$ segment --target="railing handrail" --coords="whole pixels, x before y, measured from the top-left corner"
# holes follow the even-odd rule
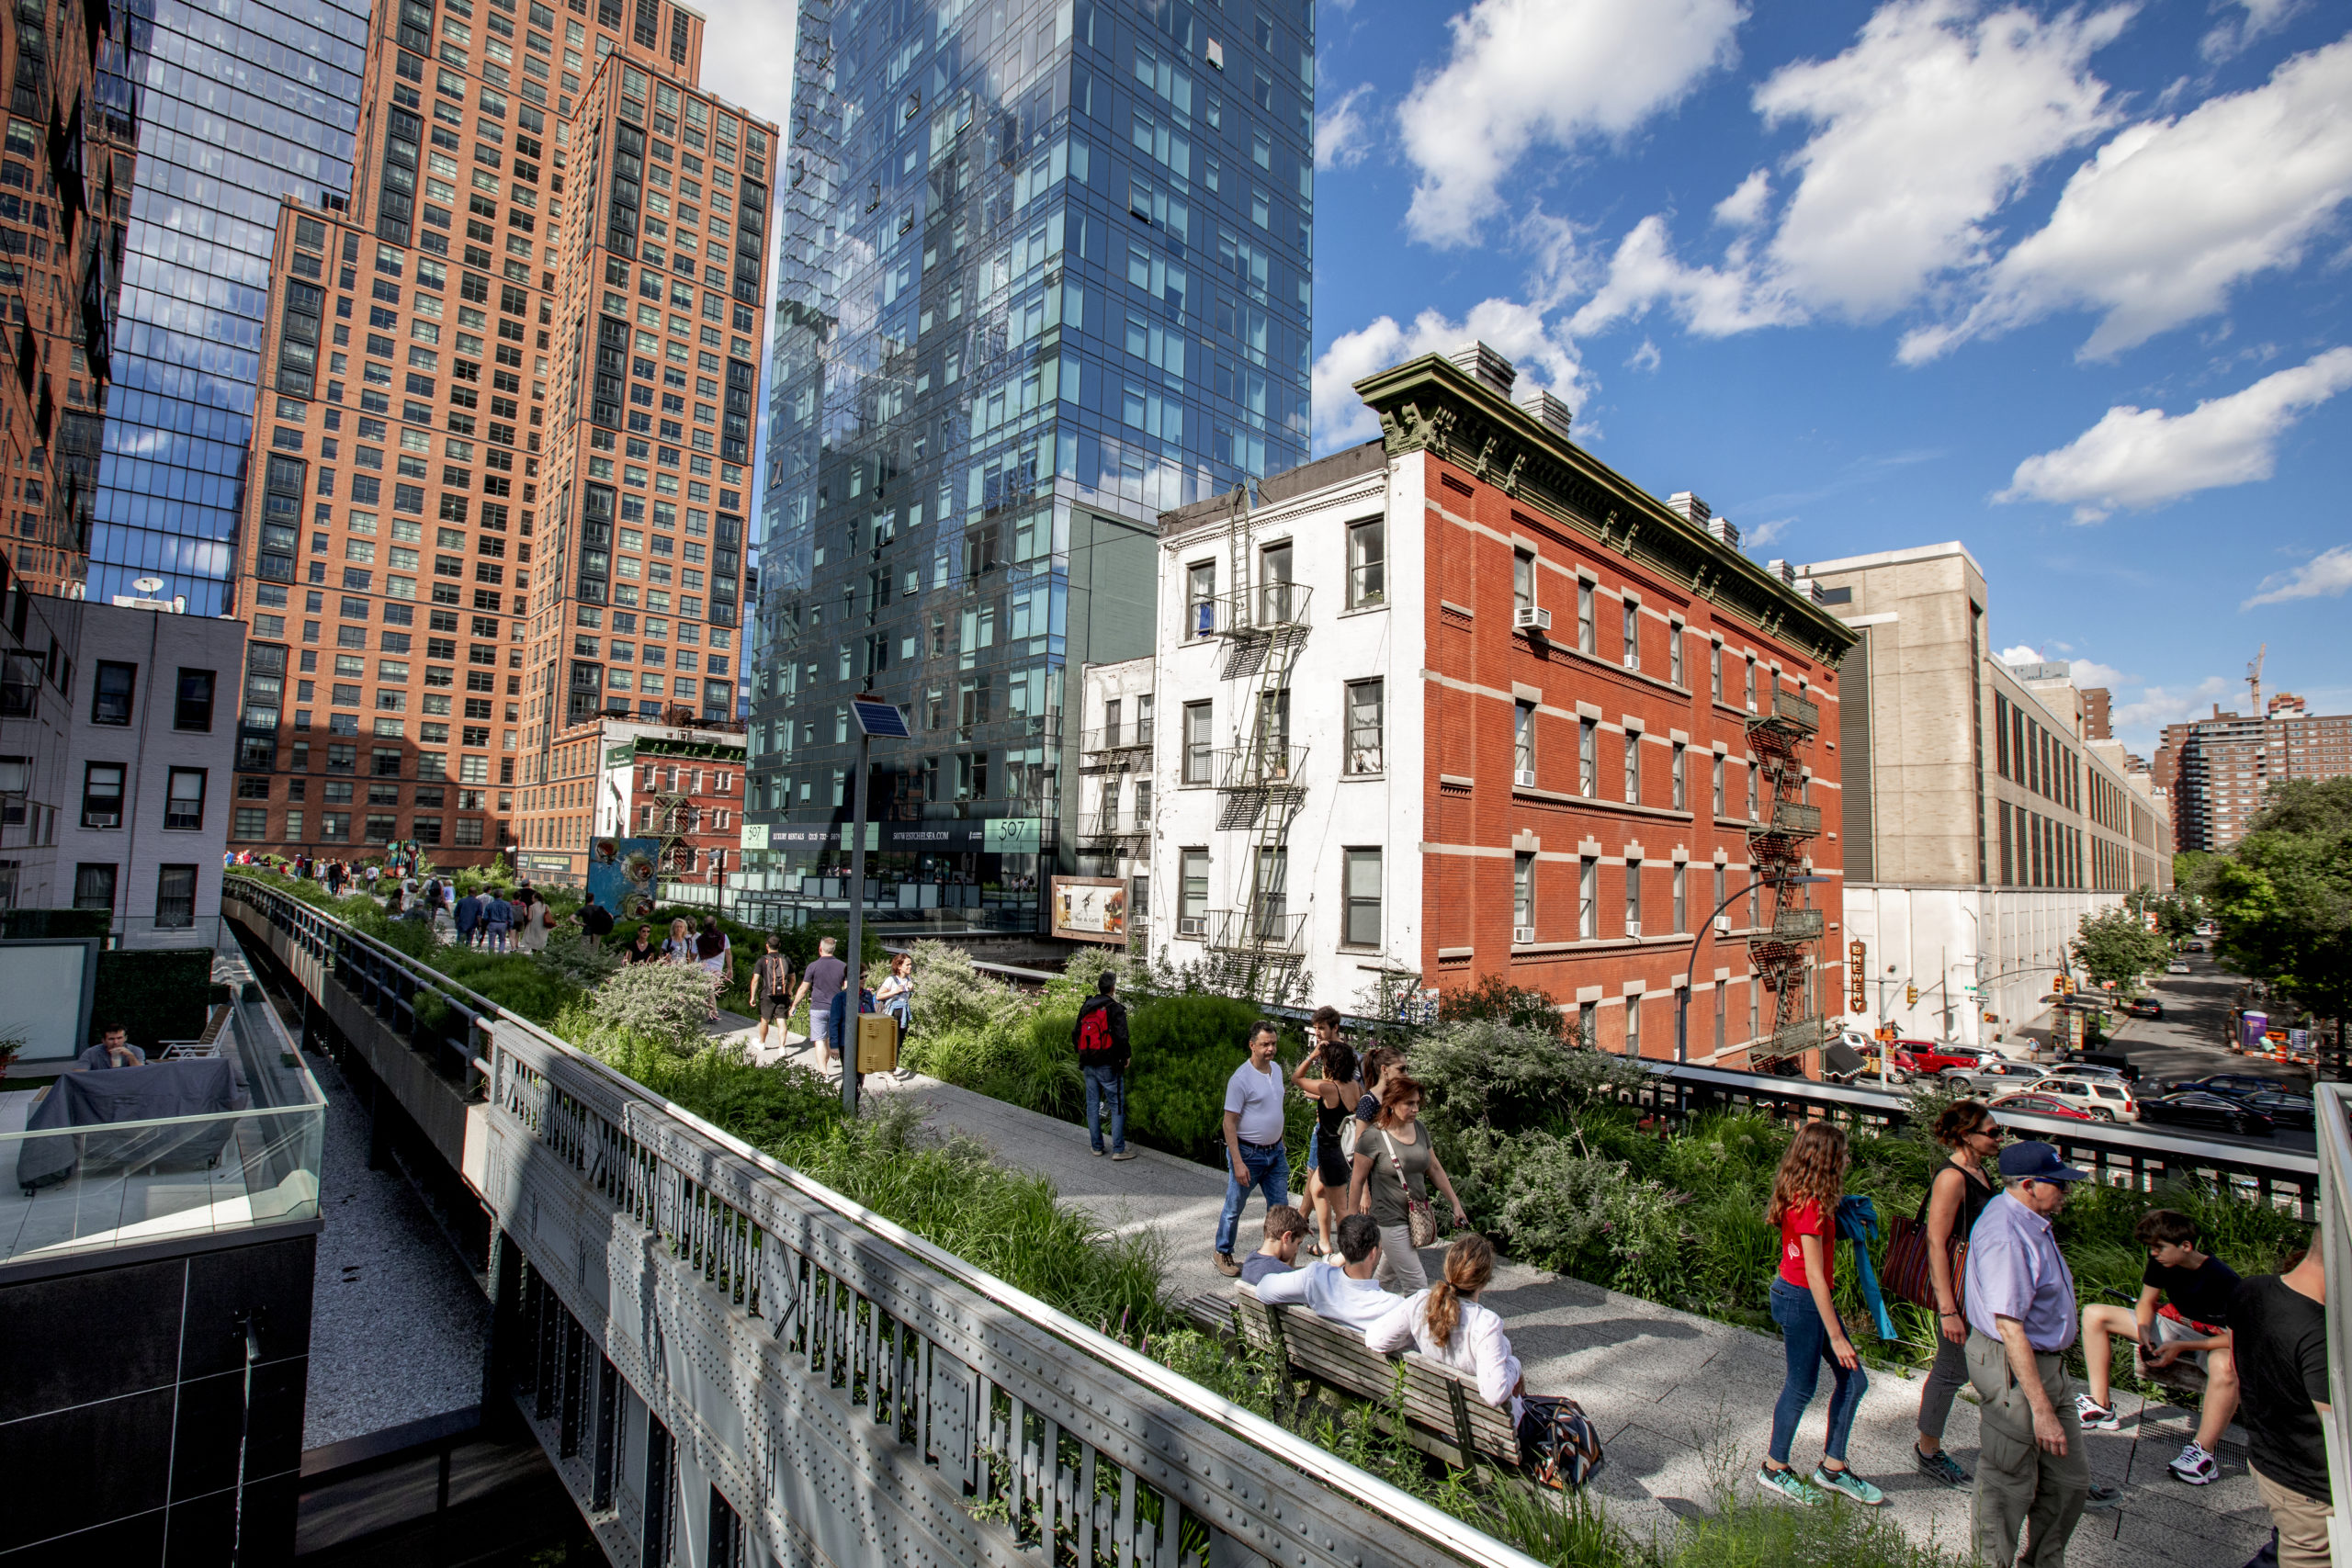
[[[2315,1148],[2321,1183],[2320,1224],[2315,1244],[2322,1248],[2329,1299],[2338,1303],[2352,1299],[2352,1085],[2324,1083],[2313,1085]],[[2327,1315],[2329,1410],[2322,1417],[2327,1469],[2337,1506],[2330,1511],[2329,1529],[2333,1555],[2339,1561],[2352,1560],[2352,1513],[2343,1503],[2352,1496],[2352,1315],[2339,1311]]]
[[[1233,1404],[1143,1355],[792,1168],[526,1019],[482,997],[483,1010],[530,1035],[576,1069],[605,1081],[610,1088],[657,1111],[877,1238],[1099,1362],[1107,1363],[1145,1388],[1320,1483],[1349,1495],[1436,1548],[1499,1568],[1539,1568],[1536,1561],[1243,1407]],[[387,949],[333,915],[255,879],[236,877],[253,889],[300,907],[306,916],[378,949],[415,976],[479,997],[394,949]]]

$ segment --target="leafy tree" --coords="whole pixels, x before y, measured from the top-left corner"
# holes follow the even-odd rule
[[[1556,1035],[1563,1030],[1562,1016],[1556,1002],[1543,990],[1510,986],[1501,976],[1490,973],[1471,986],[1445,990],[1440,997],[1439,1020],[1448,1022],[1487,1020],[1505,1022],[1515,1028],[1534,1030]]]
[[[2334,1020],[2340,1055],[2345,1018],[2352,1011],[2352,777],[2321,781],[2290,780],[2273,785],[2245,838],[2228,852],[2199,867],[2199,892],[2218,924],[2217,953],[2229,968],[2280,985],[2320,1017]]]
[[[2130,996],[2136,988],[2136,980],[2143,972],[2164,965],[2171,951],[2164,936],[2148,929],[2143,917],[2130,908],[2112,908],[2083,919],[2070,948],[2075,963],[2092,983],[2102,986],[2112,980],[2119,996]]]

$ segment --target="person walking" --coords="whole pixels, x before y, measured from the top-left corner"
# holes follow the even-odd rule
[[[2074,1388],[2063,1357],[2076,1340],[2077,1307],[2073,1279],[2051,1224],[2086,1172],[2064,1164],[2051,1145],[2030,1140],[2011,1144],[2000,1152],[1997,1168],[2009,1188],[1987,1204],[1970,1240],[1963,1278],[1962,1307],[1971,1329],[1966,1351],[1971,1381],[1980,1401],[1981,1448],[1972,1510],[1973,1547],[1984,1562],[2058,1568],[2090,1494],[2085,1440],[2072,1417]],[[2030,1539],[2026,1556],[2018,1559],[2020,1526]]]
[[[1993,1113],[1982,1102],[1970,1099],[1953,1102],[1937,1118],[1932,1135],[1950,1151],[1946,1163],[1936,1169],[1927,1196],[1924,1225],[1938,1323],[1935,1359],[1922,1388],[1914,1462],[1923,1473],[1950,1486],[1966,1485],[1973,1477],[1943,1450],[1942,1438],[1957,1390],[1967,1379],[1967,1324],[1958,1303],[1962,1280],[1953,1265],[1956,1247],[1962,1256],[1979,1217],[1999,1190],[1984,1169],[1984,1158],[1997,1156],[2004,1134]]]
[[[1350,1212],[1369,1213],[1380,1226],[1381,1251],[1380,1281],[1384,1288],[1408,1292],[1428,1289],[1428,1278],[1412,1239],[1411,1214],[1414,1204],[1427,1204],[1429,1186],[1434,1183],[1448,1201],[1456,1228],[1467,1225],[1467,1216],[1429,1135],[1417,1122],[1423,1096],[1421,1086],[1399,1066],[1390,1066],[1381,1078],[1378,1119],[1359,1134],[1349,1186]]]
[[[615,915],[599,902],[592,899],[584,903],[576,917],[585,941],[593,950],[602,952],[616,925]]]
[[[1105,1155],[1103,1122],[1107,1111],[1110,1158],[1125,1161],[1135,1157],[1125,1145],[1125,1079],[1131,1060],[1126,1008],[1115,998],[1116,973],[1105,969],[1099,977],[1097,990],[1082,1003],[1073,1029],[1073,1040],[1084,1080],[1086,1124],[1093,1155]]]
[[[671,921],[668,936],[663,944],[664,959],[673,964],[691,964],[697,963],[694,929],[690,921],[682,916]]]
[[[822,1069],[830,1071],[834,1067],[836,1044],[831,1032],[831,1004],[847,982],[847,964],[835,955],[836,939],[829,936],[820,939],[819,957],[808,965],[786,1017],[797,1009],[803,998],[810,1001],[810,1033],[820,1047]]]
[[[911,1028],[912,953],[903,951],[892,954],[888,960],[888,972],[875,992],[877,1010],[892,1017],[897,1025],[897,1048],[901,1060],[891,1075],[899,1081],[909,1080],[913,1075],[912,1069],[904,1064],[902,1055],[905,1039]]]
[[[469,948],[474,945],[476,935],[483,916],[482,899],[475,892],[468,891],[459,897],[452,913],[458,943]]]
[[[2328,1525],[2334,1508],[2322,1418],[2330,1416],[2326,1333],[2326,1274],[2322,1256],[2315,1250],[2292,1258],[2285,1273],[2245,1279],[2231,1296],[2230,1309],[2240,1387],[2240,1420],[2248,1434],[2249,1468],[2276,1528],[2276,1552],[2279,1568],[2326,1568],[2331,1561]]]
[[[784,953],[781,935],[772,932],[766,937],[763,954],[754,964],[750,987],[750,998],[758,1021],[754,1050],[765,1050],[768,1029],[774,1023],[780,1032],[779,1045],[789,1047],[789,1012],[792,970],[789,959]]]
[[[524,888],[518,896],[523,913],[517,922],[515,945],[518,951],[535,954],[547,947],[549,932],[549,908],[534,888]]]
[[[1800,1503],[1819,1503],[1832,1491],[1870,1507],[1884,1504],[1883,1492],[1851,1472],[1845,1458],[1850,1431],[1868,1380],[1832,1300],[1838,1209],[1850,1156],[1847,1134],[1833,1123],[1815,1120],[1801,1127],[1780,1162],[1766,1219],[1781,1232],[1781,1261],[1769,1292],[1771,1314],[1782,1331],[1786,1372],[1772,1420],[1770,1450],[1758,1473],[1758,1483]],[[1823,1458],[1808,1481],[1794,1471],[1788,1460],[1797,1427],[1816,1390],[1820,1368],[1826,1361],[1835,1379],[1826,1416]]]
[[[484,950],[502,954],[509,950],[509,937],[514,926],[514,906],[495,890],[492,888],[485,896],[481,924]]]
[[[717,997],[732,979],[733,963],[731,942],[720,930],[716,916],[705,916],[701,931],[693,938],[694,963],[710,978],[712,1003],[708,1017],[708,1022],[717,1023],[719,1019]]]
[[[662,955],[660,948],[652,940],[653,928],[649,924],[639,924],[630,943],[623,947],[621,953],[624,964],[661,963]]]
[[[1316,1129],[1310,1141],[1308,1179],[1306,1187],[1306,1211],[1317,1231],[1309,1251],[1316,1257],[1327,1256],[1333,1247],[1332,1233],[1346,1211],[1343,1207],[1352,1174],[1351,1152],[1343,1141],[1342,1131],[1363,1098],[1363,1087],[1357,1078],[1358,1065],[1354,1050],[1338,1036],[1336,1011],[1328,1008],[1317,1010],[1316,1047],[1293,1073],[1293,1085],[1316,1104]],[[1323,1012],[1331,1013],[1332,1024],[1327,1035],[1321,1021]]]
[[[1288,1203],[1288,1163],[1285,1146],[1282,1081],[1274,1062],[1279,1027],[1270,1020],[1260,1020],[1252,1025],[1248,1043],[1249,1057],[1229,1077],[1224,1100],[1223,1134],[1227,1158],[1227,1184],[1215,1240],[1215,1267],[1227,1277],[1238,1277],[1241,1265],[1231,1256],[1240,1217],[1251,1187],[1261,1188],[1270,1207]]]

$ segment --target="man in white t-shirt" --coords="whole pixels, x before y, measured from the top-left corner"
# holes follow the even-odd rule
[[[1341,1220],[1335,1235],[1343,1265],[1320,1264],[1267,1276],[1255,1286],[1259,1299],[1264,1303],[1305,1305],[1324,1319],[1363,1332],[1385,1317],[1400,1299],[1385,1292],[1374,1278],[1379,1263],[1379,1228],[1370,1215],[1351,1214]]]
[[[1231,1255],[1242,1210],[1252,1185],[1262,1189],[1268,1205],[1287,1204],[1288,1165],[1283,1141],[1283,1078],[1273,1062],[1279,1032],[1273,1021],[1261,1020],[1253,1025],[1249,1043],[1250,1059],[1237,1068],[1228,1082],[1224,1103],[1223,1132],[1228,1157],[1228,1182],[1215,1243],[1216,1266],[1225,1276],[1238,1277],[1241,1266]]]

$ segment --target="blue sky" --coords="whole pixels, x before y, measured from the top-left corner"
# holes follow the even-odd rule
[[[2145,755],[2164,722],[2245,704],[2244,665],[2267,642],[2265,692],[2297,691],[2319,712],[2352,710],[2352,522],[2344,504],[2352,417],[2352,40],[2340,6],[2163,0],[2106,7],[1714,0],[1484,0],[1465,9],[1374,0],[1320,6],[1315,407],[1319,451],[1377,433],[1347,384],[1381,365],[1479,335],[1569,400],[1590,449],[1656,493],[1691,489],[1747,531],[1752,555],[1804,561],[1958,537],[1986,570],[1995,647],[2076,660],[2078,679],[2115,689],[2118,733]]]

